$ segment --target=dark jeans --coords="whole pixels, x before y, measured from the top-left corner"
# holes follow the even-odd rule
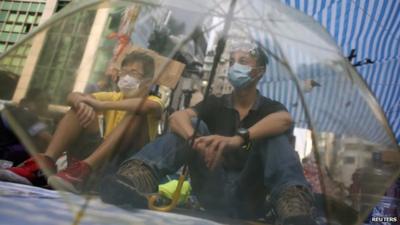
[[[175,173],[184,163],[188,163],[189,167],[193,192],[198,198],[200,202],[205,208],[235,217],[255,217],[263,214],[266,195],[270,193],[272,201],[283,190],[289,186],[295,185],[309,187],[309,185],[304,177],[302,168],[297,154],[290,144],[287,135],[281,135],[260,140],[255,142],[250,150],[243,155],[244,158],[240,159],[242,165],[238,167],[233,167],[223,162],[212,171],[208,170],[205,165],[203,158],[195,151],[191,149],[187,142],[177,134],[169,132],[143,147],[141,151],[136,154],[128,160],[136,159],[142,161],[150,167],[155,172],[158,177],[162,177],[168,174]],[[199,133],[203,135],[209,134],[209,131],[204,122],[200,122]]]

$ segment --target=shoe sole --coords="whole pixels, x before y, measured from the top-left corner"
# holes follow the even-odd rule
[[[14,183],[18,183],[28,185],[32,185],[32,183],[27,179],[26,178],[19,175],[9,170],[4,169],[0,169],[0,179],[1,181],[5,181]]]
[[[49,185],[57,190],[61,190],[71,192],[76,194],[80,194],[80,191],[74,187],[71,183],[65,181],[61,178],[57,176],[53,175],[48,178],[48,183]]]
[[[107,178],[107,182],[100,185],[100,195],[103,201],[111,204],[123,206],[124,205],[128,205],[135,208],[147,208],[147,194],[139,192],[136,188],[128,184],[121,180],[120,180],[113,177],[108,179]]]

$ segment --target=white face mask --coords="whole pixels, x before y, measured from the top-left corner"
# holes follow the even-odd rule
[[[125,76],[120,76],[118,83],[119,84],[117,84],[120,90],[124,95],[125,96],[130,97],[136,94],[139,88],[141,81],[138,79],[128,75],[123,75]]]

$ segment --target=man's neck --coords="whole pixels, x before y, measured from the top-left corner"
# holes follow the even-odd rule
[[[257,91],[256,87],[250,87],[245,89],[239,90],[235,90],[233,93],[233,99],[234,105],[235,107],[246,108],[250,108],[255,103],[257,95]]]

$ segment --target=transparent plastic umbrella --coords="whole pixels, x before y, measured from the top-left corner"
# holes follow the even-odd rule
[[[258,87],[261,94],[283,103],[292,115],[295,126],[310,136],[296,135],[296,142],[306,144],[296,146],[300,157],[305,159],[305,171],[308,164],[314,167],[312,179],[313,189],[328,197],[321,209],[330,219],[339,201],[359,212],[359,221],[355,224],[361,224],[373,206],[377,203],[399,174],[398,162],[393,162],[386,155],[399,154],[398,145],[380,107],[362,79],[339,50],[327,32],[311,18],[276,1],[177,1],[100,1],[90,0],[72,3],[35,29],[2,55],[0,59],[0,69],[10,74],[17,74],[19,79],[15,88],[10,88],[8,96],[13,96],[7,104],[14,104],[31,95],[33,90],[38,89],[48,93],[51,109],[38,115],[56,129],[57,113],[61,117],[67,110],[67,95],[73,91],[83,92],[89,86],[106,77],[109,83],[108,91],[116,90],[115,83],[122,59],[131,50],[144,51],[154,57],[156,64],[155,74],[152,80],[153,87],[157,84],[165,104],[176,110],[182,108],[181,98],[198,86],[205,96],[205,102],[209,94],[218,92],[217,88],[211,89],[215,79],[226,77],[229,49],[233,45],[230,40],[238,37],[252,40],[260,44],[269,58],[267,70]],[[5,110],[3,116],[31,154],[43,151],[36,142],[37,137],[32,138],[29,128],[23,124],[23,120]],[[368,182],[356,182],[353,177],[361,172],[372,175]],[[111,138],[104,146],[117,146],[120,140]],[[71,206],[75,205],[70,195],[65,195],[65,199]],[[113,133],[123,133],[127,126],[121,126]],[[351,193],[351,187],[361,186],[357,192]],[[83,213],[79,216],[97,216]],[[133,116],[126,120],[134,120]],[[103,164],[110,163],[106,159]]]

